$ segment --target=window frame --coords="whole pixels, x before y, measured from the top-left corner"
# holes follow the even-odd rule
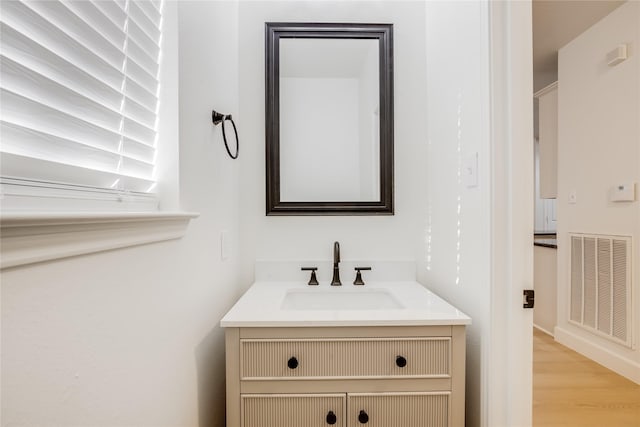
[[[177,3],[166,0],[163,13],[163,42],[159,75],[160,83],[158,116],[156,177],[159,204],[157,210],[145,212],[128,210],[121,211],[76,209],[64,211],[53,209],[25,211],[7,211],[0,208],[0,269],[9,268],[27,264],[181,238],[185,233],[190,220],[199,216],[199,213],[180,211],[179,200],[179,177],[178,162],[179,140],[178,111],[178,30]]]

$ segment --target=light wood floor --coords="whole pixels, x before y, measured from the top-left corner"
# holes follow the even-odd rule
[[[611,371],[554,341],[552,337],[534,328],[533,351],[533,427],[640,427],[640,386]]]

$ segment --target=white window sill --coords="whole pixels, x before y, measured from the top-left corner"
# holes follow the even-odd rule
[[[185,233],[190,220],[199,216],[199,213],[183,212],[102,213],[98,212],[66,213],[38,213],[26,212],[24,213],[3,213],[0,219],[0,269],[126,247],[181,238]]]

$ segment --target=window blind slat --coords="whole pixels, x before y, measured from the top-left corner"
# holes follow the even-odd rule
[[[122,151],[123,155],[134,159],[138,159],[144,161],[148,163],[153,163],[155,156],[155,149],[153,146],[142,144],[137,141],[124,137],[123,141]]]
[[[71,1],[67,0],[62,3],[98,32],[106,39],[111,41],[114,45],[119,47],[123,50],[126,38],[126,33],[123,25],[116,24],[112,18],[99,8],[92,2],[84,0],[82,1],[73,0]]]
[[[139,45],[144,46],[148,48],[150,53],[153,52],[160,52],[160,39],[155,40],[148,36],[138,25],[135,21],[129,21],[129,34],[133,40],[135,40]]]
[[[6,87],[0,91],[0,101],[4,104],[0,112],[0,118],[6,122],[13,123],[54,135],[68,135],[78,140],[88,139],[103,143],[107,141],[112,144],[120,141],[120,133],[141,144],[151,146],[155,145],[155,130],[144,125],[127,116],[121,116],[117,127],[108,128],[94,122],[89,121],[84,117],[66,111],[62,111],[56,107],[13,91]]]
[[[144,178],[152,179],[153,175],[154,166],[147,163],[143,162],[127,157],[123,157],[121,160],[119,172],[121,175]]]
[[[137,121],[151,129],[155,129],[156,123],[156,119],[155,112],[150,111],[146,108],[140,104],[129,98],[126,98],[124,104],[123,112],[126,117],[129,117]]]
[[[121,189],[125,188],[129,191],[142,192],[149,192],[153,187],[154,181],[131,176],[62,163],[4,152],[0,155],[0,167],[2,168],[4,177],[20,177],[27,174],[31,180],[46,182],[76,185],[80,185],[88,187],[111,189]]]
[[[106,16],[110,18],[113,23],[120,29],[124,30],[126,20],[127,16],[124,10],[124,6],[120,6],[115,2],[100,0],[91,0],[90,3],[92,4]],[[84,3],[87,0],[72,0],[72,2]]]
[[[152,0],[145,3],[150,3],[157,11],[161,11],[162,7],[162,4],[163,0]]]
[[[114,88],[47,49],[5,24],[0,22],[0,37],[2,54],[18,63],[77,91],[85,90],[93,99],[115,109],[121,104],[122,93]]]
[[[161,15],[158,9],[156,9],[150,1],[135,1],[136,5],[140,8],[153,23],[157,28],[160,28],[161,20]]]
[[[61,3],[56,1],[42,0],[36,1],[32,0],[27,3],[28,7],[57,28],[60,32],[65,34],[92,52],[98,52],[101,58],[117,69],[122,69],[125,55],[124,52],[124,45],[116,46],[114,41],[106,40],[104,36],[91,27]]]
[[[155,96],[157,95],[158,82],[156,78],[133,61],[129,61],[127,64],[127,76],[134,80],[137,83],[144,88],[149,92]]]
[[[73,39],[45,20],[39,15],[16,1],[0,1],[2,12],[2,21],[17,31],[59,56],[102,81],[115,88],[121,88],[124,74],[122,68],[116,68],[87,48]]]
[[[129,7],[130,15],[130,19],[138,25],[147,35],[150,39],[155,41],[157,45],[161,35],[159,27],[155,24],[151,20],[143,10],[139,6],[138,2],[132,1]]]
[[[124,140],[125,153],[130,152],[132,157],[136,157],[152,163],[155,151],[154,146],[155,132],[141,126],[130,120],[125,119],[123,134],[127,136],[123,139],[119,134],[83,121],[77,118],[2,89],[0,93],[0,101],[3,105],[0,115],[0,121],[15,125],[54,137],[67,139],[75,141],[90,141],[89,145],[101,148],[106,151],[117,152],[120,145]],[[8,149],[12,142],[3,136],[2,150]],[[140,136],[147,136],[147,144],[140,141]],[[34,115],[38,117],[37,121],[30,119]]]
[[[130,40],[127,50],[127,61],[133,61],[146,71],[148,73],[155,78],[157,78],[159,65],[156,61],[149,57],[141,47],[137,45],[135,41]],[[130,62],[128,62],[127,67],[129,66]]]
[[[154,148],[126,139],[122,145],[123,149],[118,153],[117,148],[106,146],[90,145],[86,143],[45,133],[11,123],[0,121],[0,129],[3,139],[3,151],[26,156],[30,153],[36,158],[60,157],[69,158],[71,163],[82,164],[83,160],[89,163],[84,166],[93,166],[93,159],[109,159],[108,163],[103,161],[97,169],[117,171],[119,158],[125,157],[142,163],[152,168],[155,152]],[[151,177],[150,173],[147,177]]]
[[[122,118],[120,112],[108,108],[82,95],[3,56],[0,61],[3,72],[3,87],[14,93],[71,116],[76,117],[86,122],[118,133],[121,126]]]
[[[156,93],[153,93],[148,89],[144,87],[139,84],[134,80],[128,77],[126,80],[127,95],[133,100],[144,106],[149,110],[155,113],[157,109],[158,99]]]
[[[122,137],[118,133],[96,126],[82,120],[3,89],[0,93],[0,99],[3,107],[0,111],[0,119],[6,122],[12,123],[56,136],[72,138],[76,140],[84,140],[91,141],[96,145],[109,147],[116,151]]]
[[[156,42],[152,40],[145,34],[133,23],[129,26],[129,34],[131,38],[145,53],[153,62],[157,63],[159,58],[160,47]]]
[[[153,144],[155,143],[155,138],[156,134],[155,130],[142,125],[128,118],[125,118],[123,126],[122,133],[126,136],[133,139],[146,142]]]
[[[78,143],[70,140],[57,137],[6,123],[0,123],[0,128],[3,134],[3,143],[7,144],[2,151],[21,156],[30,156],[34,158],[81,166],[93,169],[116,172],[121,156],[116,152],[106,151],[102,149]]]
[[[119,105],[108,105],[94,100],[88,96],[65,86],[22,65],[0,54],[0,65],[3,70],[3,87],[9,91],[57,110],[81,119],[90,123],[119,133],[122,123],[122,116],[138,123],[149,130],[154,131],[155,125],[155,115],[131,100],[127,99]],[[150,135],[142,140],[147,142],[154,139]],[[122,111],[113,110],[122,106]]]

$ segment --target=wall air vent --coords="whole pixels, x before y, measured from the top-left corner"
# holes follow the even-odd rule
[[[632,347],[632,321],[633,317],[631,300],[631,237],[620,236],[593,235],[569,233],[571,254],[570,283],[570,322],[598,335],[628,347]]]

